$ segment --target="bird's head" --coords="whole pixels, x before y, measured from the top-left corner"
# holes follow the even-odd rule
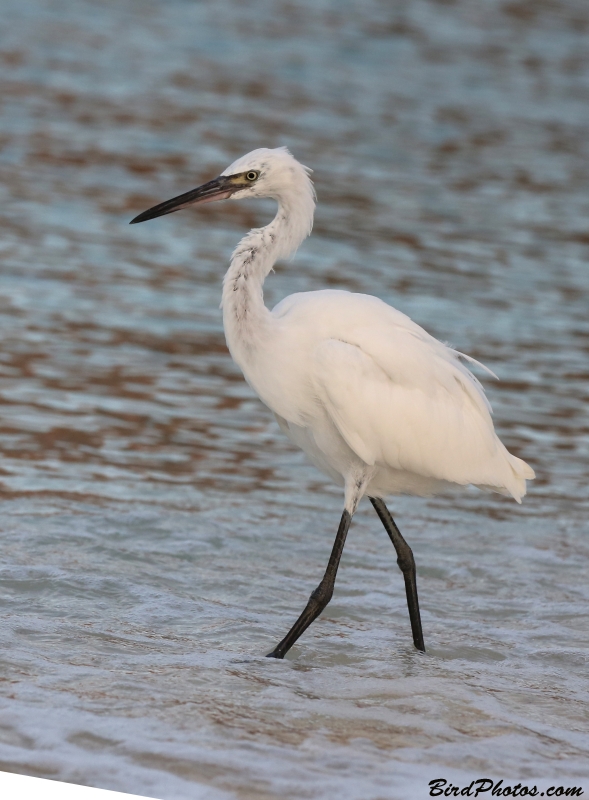
[[[138,223],[171,213],[191,205],[200,205],[220,200],[270,197],[284,203],[291,195],[306,196],[314,207],[314,191],[309,175],[310,170],[299,163],[284,146],[275,149],[261,148],[248,153],[232,163],[221,175],[195,189],[157,205],[140,214],[132,220],[130,224]]]

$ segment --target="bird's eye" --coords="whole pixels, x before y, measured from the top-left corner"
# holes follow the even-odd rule
[[[246,173],[246,179],[253,182],[254,181],[259,177],[259,173],[253,170]]]

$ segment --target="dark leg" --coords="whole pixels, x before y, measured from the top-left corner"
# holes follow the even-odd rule
[[[397,555],[397,563],[404,576],[408,607],[414,643],[417,650],[425,651],[419,608],[416,581],[416,574],[414,557],[411,549],[404,539],[383,500],[371,497],[370,500],[386,530],[395,548]]]
[[[267,657],[282,659],[288,651],[311,624],[321,613],[332,598],[335,580],[346,538],[352,518],[349,512],[345,510],[342,515],[330,558],[323,579],[317,588],[313,591],[303,612],[285,637]]]

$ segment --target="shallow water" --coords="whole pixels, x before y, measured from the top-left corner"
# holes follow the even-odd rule
[[[463,784],[482,776],[589,786],[588,599],[589,427],[587,423],[589,247],[589,8],[582,0],[399,2],[191,2],[4,0],[0,54],[0,332],[1,564],[0,769],[165,798],[334,798],[366,800],[427,797],[427,781],[442,776]],[[502,381],[485,379],[500,435],[511,450],[531,463],[539,475],[523,504],[474,491],[426,500],[399,497],[390,505],[416,554],[427,656],[412,649],[402,583],[387,537],[368,506],[354,520],[332,603],[282,663],[262,657],[286,632],[323,572],[341,510],[341,495],[293,449],[244,382],[225,349],[219,307],[221,277],[234,243],[247,228],[270,219],[270,205],[220,204],[129,229],[127,220],[150,205],[198,185],[252,147],[286,145],[313,169],[319,198],[314,234],[295,259],[267,281],[268,304],[293,291],[333,286],[380,295],[442,339],[489,365]]]

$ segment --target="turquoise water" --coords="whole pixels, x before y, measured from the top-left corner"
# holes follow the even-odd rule
[[[465,785],[478,776],[589,787],[587,718],[589,431],[587,423],[589,248],[589,10],[584,2],[290,2],[4,1],[0,50],[0,487],[2,498],[0,565],[0,769],[164,798],[333,798],[369,800],[428,797],[427,781],[440,777]],[[430,499],[397,498],[390,505],[416,556],[427,655],[412,648],[401,574],[388,539],[367,502],[355,517],[331,606],[281,663],[263,658],[293,622],[324,569],[341,511],[341,496],[287,443],[226,352],[219,308],[220,282],[232,248],[244,231],[271,218],[271,205],[236,203],[186,211],[137,228],[126,225],[136,213],[218,174],[237,156],[256,147],[286,145],[313,170],[319,200],[315,230],[296,258],[268,279],[269,305],[290,292],[332,286],[376,294],[408,314],[436,336],[484,362],[502,378],[499,383],[483,376],[503,441],[539,475],[523,504],[473,491]]]

